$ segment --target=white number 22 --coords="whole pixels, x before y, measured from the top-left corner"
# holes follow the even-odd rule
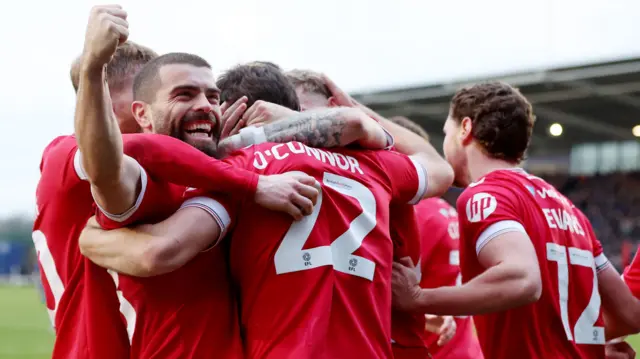
[[[342,194],[356,199],[363,211],[350,224],[349,228],[329,245],[306,249],[302,249],[315,226],[322,204],[323,196],[321,191],[312,213],[301,220],[293,223],[285,235],[274,257],[276,272],[281,274],[312,269],[317,267],[331,265],[336,270],[348,274],[368,279],[373,280],[376,265],[373,261],[353,254],[362,244],[363,240],[376,227],[376,201],[371,191],[361,183],[345,177],[325,172],[323,178],[323,184]]]
[[[558,284],[561,318],[567,338],[578,344],[605,344],[604,328],[593,326],[598,319],[601,303],[601,299],[598,288],[597,276],[593,254],[589,251],[579,249],[572,247],[568,247],[568,258],[567,255],[567,247],[553,243],[547,243],[547,260],[558,263]],[[573,335],[569,325],[568,303],[569,297],[568,289],[569,287],[569,264],[574,265],[592,268],[593,272],[593,287],[590,300],[587,306],[581,314],[576,323],[573,329]]]

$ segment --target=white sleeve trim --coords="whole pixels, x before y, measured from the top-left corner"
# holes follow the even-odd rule
[[[608,259],[603,252],[601,254],[595,257],[595,261],[596,271],[599,272],[603,270],[608,267],[610,263]]]
[[[220,228],[220,234],[214,245],[218,243],[226,234],[231,221],[230,215],[224,206],[220,202],[208,197],[201,196],[189,199],[181,205],[180,209],[191,207],[199,208],[205,211],[213,217],[213,218],[218,224]]]
[[[516,221],[512,220],[504,220],[492,224],[483,231],[478,238],[476,242],[476,254],[479,254],[480,252],[487,243],[498,236],[505,233],[512,232],[520,232],[528,236],[528,235],[522,224]]]
[[[137,164],[140,169],[141,190],[134,204],[130,209],[123,213],[117,215],[106,212],[100,205],[96,203],[97,206],[104,215],[111,220],[118,222],[123,222],[130,218],[140,207],[147,189],[148,179],[147,174],[143,167],[134,159],[130,157]],[[129,156],[124,155],[128,158]]]
[[[382,127],[384,132],[385,132],[387,144],[384,150],[390,150],[395,144],[395,140],[391,133],[383,126],[380,127]]]
[[[81,153],[79,149],[77,149],[74,155],[74,165],[75,171],[80,180],[88,180],[88,176],[87,176],[82,164],[82,157]]]
[[[412,204],[416,204],[421,201],[425,194],[427,190],[427,172],[423,165],[411,158],[410,158],[412,162],[415,167],[418,177],[418,187],[417,191],[415,195],[409,203]]]

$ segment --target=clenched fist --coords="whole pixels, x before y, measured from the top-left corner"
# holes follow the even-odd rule
[[[85,36],[84,50],[82,55],[85,67],[86,69],[101,70],[110,61],[116,50],[118,45],[125,42],[129,35],[127,17],[127,13],[118,5],[93,6],[90,14]]]

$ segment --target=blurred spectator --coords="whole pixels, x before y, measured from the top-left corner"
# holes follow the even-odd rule
[[[640,173],[619,173],[604,176],[582,177],[572,177],[559,182],[554,182],[558,189],[563,193],[579,207],[591,221],[595,232],[602,243],[605,252],[615,265],[620,265],[620,255],[623,241],[630,241],[635,247],[640,241]]]

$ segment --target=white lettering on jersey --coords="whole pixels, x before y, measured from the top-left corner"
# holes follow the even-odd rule
[[[484,192],[474,193],[473,197],[468,200],[466,206],[466,213],[467,217],[470,222],[478,222],[484,220],[494,212],[497,207],[497,202],[496,198],[492,195]]]
[[[547,197],[555,199],[567,206],[571,206],[571,204],[567,198],[560,194],[555,190],[550,188],[549,189],[545,188],[540,189],[542,190],[536,190],[536,193],[543,199],[547,198]]]
[[[272,158],[276,160],[285,160],[291,155],[305,155],[329,165],[335,167],[355,173],[364,174],[356,158],[350,156],[332,152],[325,150],[308,147],[303,144],[295,142],[290,142],[285,144],[277,144],[266,150],[262,151],[256,151],[253,163],[254,167],[258,169],[265,169]]]
[[[564,209],[560,208],[542,208],[543,212],[549,228],[562,230],[581,235],[581,236],[585,236],[585,233],[578,220],[577,217]]]
[[[459,224],[457,221],[453,221],[448,224],[448,226],[447,230],[451,239],[456,240],[458,240],[460,236],[459,233]]]
[[[447,230],[450,238],[455,240],[459,239],[459,225],[458,221],[454,220],[453,221],[449,221]],[[457,212],[452,208],[442,208],[438,210],[442,216],[448,219],[453,219],[457,218]]]

